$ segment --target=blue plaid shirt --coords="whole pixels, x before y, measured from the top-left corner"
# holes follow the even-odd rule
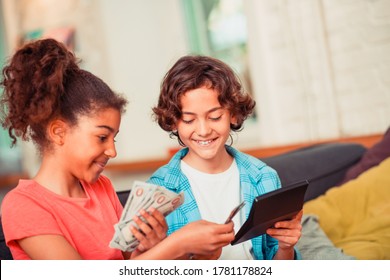
[[[180,168],[181,159],[188,153],[188,147],[178,151],[172,158],[168,164],[160,168],[149,178],[148,182],[165,187],[168,189],[177,193],[183,191],[185,198],[183,205],[182,205],[166,217],[169,228],[168,235],[181,228],[187,224],[194,221],[200,220],[201,216],[187,177],[183,174]],[[275,170],[268,166],[259,159],[243,153],[229,146],[226,146],[227,151],[235,158],[240,174],[240,201],[245,200],[246,203],[244,208],[245,220],[247,219],[254,199],[258,196],[281,187],[280,180]],[[264,234],[251,240],[252,244],[254,259],[273,259],[278,247],[278,241],[268,235]],[[297,250],[295,256],[299,258]]]

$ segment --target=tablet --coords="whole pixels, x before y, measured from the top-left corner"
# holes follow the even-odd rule
[[[308,180],[304,180],[278,189],[257,197],[254,199],[248,218],[239,230],[235,236],[235,238],[231,243],[231,245],[235,245],[258,236],[264,234],[268,228],[272,227],[276,222],[284,220],[289,220],[301,210],[303,206],[305,193],[309,184]]]

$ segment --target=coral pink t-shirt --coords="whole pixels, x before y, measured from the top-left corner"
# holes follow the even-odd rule
[[[81,183],[88,198],[75,198],[65,197],[54,193],[32,180],[20,180],[18,186],[7,194],[2,203],[2,221],[5,238],[14,259],[30,259],[28,255],[23,251],[16,241],[23,238],[39,235],[62,235],[75,248],[83,259],[97,260],[102,259],[124,259],[121,250],[110,248],[109,244],[114,234],[114,226],[118,221],[122,212],[123,208],[109,179],[102,174],[95,184]]]

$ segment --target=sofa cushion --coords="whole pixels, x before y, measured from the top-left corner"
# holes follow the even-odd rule
[[[343,179],[338,184],[340,185],[348,181],[357,177],[362,173],[372,167],[376,166],[380,163],[386,158],[390,157],[390,127],[386,132],[381,140],[366,151],[360,160],[354,165],[349,168],[346,173]]]
[[[1,220],[1,215],[0,217],[0,226],[1,224],[0,231],[0,259],[3,260],[11,260],[13,259],[10,251],[6,244],[6,243],[3,231]]]
[[[389,172],[390,168],[390,157],[379,164],[380,165],[371,168],[363,173],[357,178],[349,181],[339,187],[329,189],[325,194],[305,203],[303,209],[305,214],[317,215],[321,227],[325,233],[335,246],[342,249],[347,254],[355,257],[358,259],[390,259],[390,176]]]
[[[362,145],[353,143],[326,143],[322,144],[317,144],[313,145],[276,156],[260,159],[262,160],[277,171],[283,186],[306,179],[310,183],[305,196],[305,201],[315,198],[323,193],[328,189],[335,186],[341,180],[348,169],[359,160],[366,150]]]
[[[124,206],[125,206],[127,199],[130,193],[130,190],[125,190],[127,191],[118,191],[117,194],[120,201],[123,207]]]

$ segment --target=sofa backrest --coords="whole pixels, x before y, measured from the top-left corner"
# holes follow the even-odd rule
[[[353,165],[360,160],[366,150],[364,146],[354,143],[326,143],[322,144],[317,144],[313,145],[276,156],[260,159],[276,170],[281,180],[282,186],[286,186],[292,183],[303,180],[308,180],[310,184],[306,192],[305,201],[312,199],[324,193],[331,187],[337,186],[343,178],[347,170]]]

